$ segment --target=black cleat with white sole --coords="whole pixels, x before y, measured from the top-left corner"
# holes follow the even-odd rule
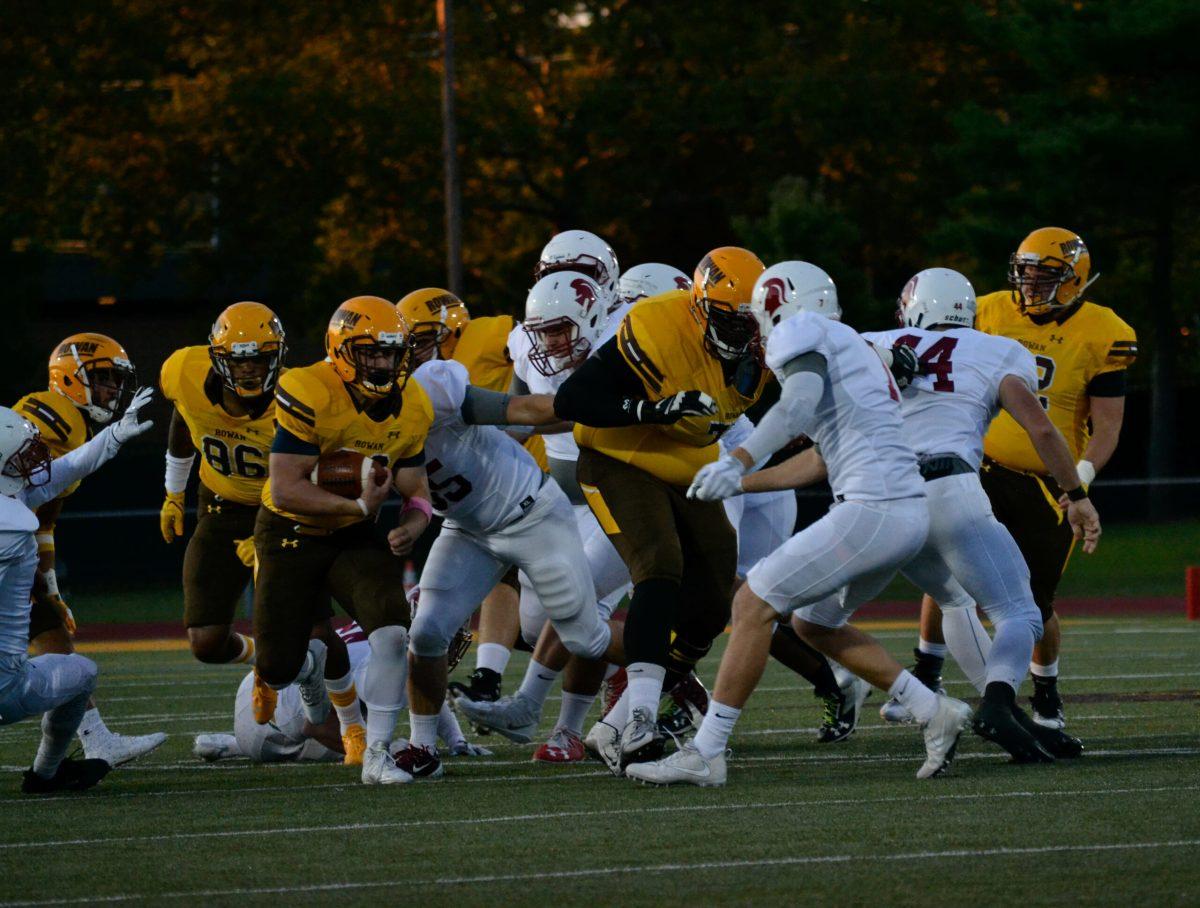
[[[1023,764],[1055,762],[1055,758],[1039,741],[1036,737],[1018,722],[1010,706],[985,699],[974,715],[972,727],[977,735],[996,744],[1012,756],[1013,762]]]
[[[1042,747],[1058,759],[1073,759],[1081,757],[1084,752],[1084,745],[1080,740],[1058,729],[1050,728],[1040,724],[1014,704],[1012,711],[1019,724],[1038,740]]]
[[[107,761],[96,759],[79,759],[65,758],[59,766],[54,776],[49,778],[42,777],[31,769],[24,771],[21,791],[26,794],[52,794],[67,791],[83,791],[94,787],[108,774],[112,767]]]

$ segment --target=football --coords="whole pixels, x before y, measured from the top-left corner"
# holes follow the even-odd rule
[[[388,469],[380,463],[356,451],[344,449],[320,456],[309,477],[313,483],[324,490],[348,499],[357,499],[362,495],[365,484],[371,476],[386,477]]]

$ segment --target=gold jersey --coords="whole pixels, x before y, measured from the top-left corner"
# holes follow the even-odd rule
[[[417,462],[433,419],[432,403],[417,382],[409,380],[386,415],[376,419],[359,409],[346,386],[337,375],[329,362],[323,361],[306,367],[291,369],[281,376],[276,394],[276,416],[278,427],[301,441],[316,446],[321,454],[353,449],[392,468]],[[269,478],[262,490],[262,503],[274,512],[303,524],[333,530],[367,519],[360,516],[320,516],[291,514],[276,506],[271,497],[271,486]]]
[[[493,391],[504,392],[508,391],[513,372],[513,365],[507,349],[507,340],[515,325],[514,317],[506,315],[471,319],[464,327],[451,358],[467,367],[470,384]]]
[[[30,393],[19,400],[13,409],[31,422],[38,429],[43,440],[47,445],[53,457],[58,458],[81,446],[93,436],[92,427],[78,407],[65,397],[51,389]],[[76,482],[58,497],[64,498],[78,488],[80,482]]]
[[[712,416],[688,416],[672,425],[639,425],[616,428],[596,428],[577,425],[574,433],[578,444],[642,469],[669,484],[687,486],[701,467],[719,457],[718,438],[759,398],[771,374],[761,367],[744,373],[742,381],[727,382],[721,361],[709,354],[703,345],[703,329],[691,312],[691,291],[677,290],[638,302],[628,313],[616,333],[617,347],[626,363],[641,382],[648,401],[658,401],[682,391],[699,390],[713,397],[717,410]]]
[[[976,329],[1018,341],[1034,355],[1038,371],[1038,397],[1052,422],[1063,434],[1076,461],[1082,456],[1090,437],[1088,386],[1097,375],[1127,369],[1137,358],[1136,332],[1110,309],[1085,301],[1062,322],[1055,320],[1040,325],[1021,313],[1015,291],[1000,291],[977,298]],[[1026,433],[1008,413],[1001,410],[984,438],[985,455],[1011,469],[1041,474],[1047,471]]]
[[[213,371],[207,346],[188,346],[175,351],[165,362],[160,372],[160,388],[165,398],[172,402],[188,429],[193,445],[200,454],[200,482],[218,497],[244,505],[258,505],[267,475],[269,454],[274,434],[275,406],[273,400],[268,400],[263,411],[240,416],[231,415],[223,406],[223,387],[220,377]]]

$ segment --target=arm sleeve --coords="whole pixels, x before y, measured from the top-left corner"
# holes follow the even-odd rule
[[[463,421],[469,425],[508,425],[507,408],[511,398],[509,394],[489,390],[471,385],[467,385],[460,410]],[[514,378],[514,383],[518,380]]]
[[[283,426],[277,424],[276,431],[272,444],[271,453],[306,455],[320,455],[320,450],[319,446],[307,440],[298,437]]]
[[[617,339],[612,339],[604,344],[596,354],[584,362],[560,388],[555,396],[554,409],[559,418],[598,428],[633,425],[637,423],[637,401],[647,398],[642,381],[617,348]]]
[[[35,510],[46,502],[52,500],[76,482],[81,480],[97,470],[119,451],[120,445],[113,437],[113,426],[109,426],[89,441],[72,451],[52,461],[50,479],[44,484],[26,490],[24,500],[28,507]]]
[[[1120,369],[1100,373],[1092,378],[1086,389],[1089,397],[1106,397],[1113,398],[1126,396],[1126,369]]]
[[[796,365],[796,359],[785,364],[780,371],[784,376],[780,399],[763,417],[748,438],[740,445],[757,464],[767,459],[798,436],[808,433],[813,417],[824,390],[825,378],[825,359],[818,354],[810,353],[798,358],[815,357],[819,362],[818,368],[809,368],[817,362]]]

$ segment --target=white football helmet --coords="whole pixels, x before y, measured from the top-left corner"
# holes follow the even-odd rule
[[[772,329],[782,321],[801,311],[809,311],[840,321],[841,313],[835,284],[827,273],[819,267],[803,261],[785,261],[767,268],[756,281],[751,296],[751,310],[759,326],[761,342],[765,343]]]
[[[543,249],[534,270],[535,281],[557,271],[571,271],[581,273],[594,281],[602,291],[606,308],[615,307],[617,298],[617,285],[620,275],[618,260],[610,246],[596,234],[582,230],[570,230],[555,234]]]
[[[589,356],[600,337],[608,317],[602,289],[586,274],[570,270],[552,272],[539,280],[528,293],[523,328],[531,341],[530,362],[543,376],[552,376],[578,367]]]
[[[15,411],[6,407],[0,407],[0,494],[11,496],[16,495],[28,486],[42,485],[51,478],[51,454],[35,426]]]
[[[947,268],[932,268],[921,271],[910,279],[902,290],[898,303],[898,319],[903,326],[925,328],[941,325],[960,327],[973,327],[976,313],[976,296],[972,285],[962,274]]]
[[[620,276],[617,287],[617,293],[621,304],[631,303],[643,298],[651,297],[674,290],[690,290],[692,285],[691,279],[682,271],[669,265],[658,263],[645,263],[634,266]]]

